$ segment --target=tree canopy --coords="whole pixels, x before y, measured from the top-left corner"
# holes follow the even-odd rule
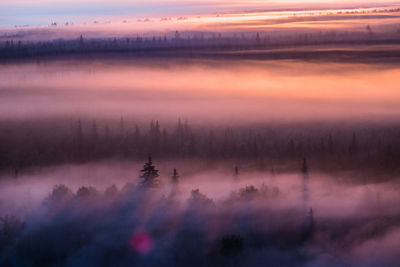
[[[159,185],[159,181],[158,177],[159,177],[158,171],[153,164],[151,155],[150,157],[149,155],[148,161],[145,163],[141,172],[140,178],[142,179],[141,184],[146,187],[156,187]]]

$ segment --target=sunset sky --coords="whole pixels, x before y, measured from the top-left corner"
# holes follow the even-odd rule
[[[341,0],[283,0],[279,1],[275,0],[252,0],[248,1],[240,0],[235,1],[225,0],[214,1],[210,0],[150,0],[146,1],[130,0],[62,0],[58,1],[46,0],[2,0],[0,3],[0,26],[29,25],[47,25],[54,21],[61,23],[67,21],[72,21],[78,23],[88,23],[94,20],[112,20],[118,18],[141,18],[149,16],[153,17],[181,15],[204,14],[213,14],[221,12],[246,11],[253,10],[281,10],[335,8],[344,8],[377,7],[396,5],[400,3],[400,1],[377,0],[373,1],[349,0],[345,1]]]

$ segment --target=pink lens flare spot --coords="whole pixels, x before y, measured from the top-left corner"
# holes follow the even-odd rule
[[[139,233],[134,234],[131,240],[130,241],[130,246],[132,249],[133,250],[143,255],[147,254],[151,251],[152,247],[152,241],[149,235],[145,233],[141,232],[137,232]]]

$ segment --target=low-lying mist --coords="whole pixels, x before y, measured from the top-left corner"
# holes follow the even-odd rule
[[[299,163],[299,171],[291,173],[258,172],[222,164],[210,167],[192,161],[153,161],[159,172],[157,187],[145,185],[142,164],[127,162],[107,162],[46,168],[18,177],[5,177],[1,180],[0,205],[1,224],[0,247],[0,263],[5,266],[111,266],[143,265],[150,266],[270,266],[395,266],[399,260],[396,242],[400,230],[399,185],[396,181],[372,184],[349,182],[349,176],[357,179],[358,173],[345,173],[332,176],[313,171],[312,167]],[[174,176],[173,168],[178,168]]]
[[[356,120],[392,120],[397,118],[400,99],[397,88],[398,66],[389,64],[311,63],[300,61],[221,61],[188,59],[172,63],[162,59],[154,60],[109,60],[67,61],[45,61],[41,63],[7,64],[0,66],[0,119],[5,120],[10,119],[45,118],[58,116],[104,118],[133,117],[148,121],[155,119],[174,123],[179,117],[188,119],[193,123],[232,123],[237,124],[275,121]]]
[[[359,34],[325,32],[314,36],[297,32],[292,38],[275,36],[275,41],[293,44],[284,48],[281,43],[270,44],[265,34],[225,37],[214,35],[198,39],[176,34],[174,38],[92,39],[82,36],[77,39],[30,43],[7,41],[1,49],[7,61],[0,64],[0,266],[265,266],[398,266],[400,261],[398,243],[400,235],[400,139],[400,97],[397,78],[400,74],[398,37],[387,43],[392,33],[379,33],[379,28],[363,25]],[[318,24],[323,21],[304,21],[300,18],[291,18],[297,24]],[[337,14],[332,18],[327,15],[328,20],[354,15]],[[343,38],[340,47],[331,45]],[[347,42],[354,37],[355,43]]]

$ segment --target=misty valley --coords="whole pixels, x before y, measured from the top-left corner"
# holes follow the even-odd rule
[[[9,63],[1,65],[0,166],[0,262],[2,266],[263,266],[393,266],[399,261],[397,243],[400,233],[399,185],[400,148],[399,97],[396,78],[400,70],[396,64],[327,62],[248,60],[179,59],[172,63],[164,59],[117,59],[97,58],[81,60],[54,59],[35,62]]]
[[[185,1],[87,0],[36,0],[1,0],[0,5],[0,267],[11,267],[123,267],[127,266],[188,267],[330,266],[395,267],[400,266],[400,87],[400,10],[398,1],[327,0],[233,1],[189,0]]]

